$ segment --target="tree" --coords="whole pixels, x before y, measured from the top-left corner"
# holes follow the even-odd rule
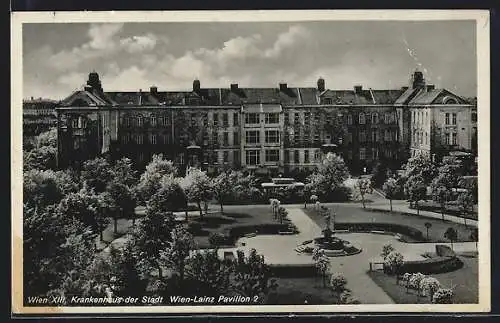
[[[177,173],[177,169],[174,165],[172,161],[164,159],[162,154],[156,155],[156,154],[152,156],[151,162],[146,166],[145,171],[141,175],[138,183],[136,189],[139,195],[143,202],[147,202],[150,198],[157,190],[159,187],[161,178],[165,175],[171,175],[175,177]]]
[[[391,177],[386,180],[382,187],[382,189],[385,195],[386,199],[389,199],[390,203],[390,210],[392,213],[392,201],[395,197],[399,189],[396,179]]]
[[[78,184],[73,179],[68,172],[47,170],[40,170],[34,169],[23,172],[23,202],[31,207],[42,208],[51,205],[58,204],[65,195],[78,190]]]
[[[317,268],[318,272],[322,278],[323,283],[323,287],[326,287],[326,277],[329,270],[331,266],[330,261],[328,257],[323,249],[315,248],[313,251],[313,256],[312,258],[315,263],[315,267]]]
[[[389,170],[386,163],[384,162],[378,162],[375,166],[373,170],[373,173],[370,179],[372,186],[376,187],[380,187],[384,184],[387,179],[387,174]]]
[[[97,193],[101,193],[105,191],[107,185],[114,177],[110,163],[104,158],[95,158],[84,162],[82,167],[81,174],[81,179],[82,183],[84,182]]]
[[[111,171],[112,171],[113,180],[122,184],[130,188],[134,187],[137,183],[137,172],[133,168],[132,161],[128,158],[124,157],[117,160],[112,167]]]
[[[424,181],[422,177],[418,175],[416,175],[408,178],[408,179],[405,185],[405,190],[410,202],[411,203],[415,203],[417,211],[417,215],[419,215],[419,210],[418,201],[426,199],[426,186]]]
[[[201,203],[207,201],[211,197],[213,192],[211,179],[206,175],[206,173],[196,168],[189,168],[186,175],[182,180],[181,185],[186,193],[188,200],[196,203],[198,207],[200,214],[200,218],[203,219],[203,212],[201,207]]]
[[[415,176],[420,177],[424,184],[424,185],[428,185],[435,176],[436,174],[436,168],[432,161],[428,157],[423,154],[418,154],[415,156],[410,158],[407,163],[404,167],[404,177],[408,179]]]
[[[337,190],[342,187],[344,182],[348,177],[349,173],[344,161],[340,156],[329,152],[317,167],[314,173],[309,176],[307,180],[308,191],[322,198],[330,196]]]
[[[399,277],[399,269],[403,266],[404,262],[404,258],[402,254],[398,252],[394,251],[391,251],[384,260],[384,267],[389,274],[396,274],[397,277]]]
[[[474,200],[473,195],[471,191],[464,191],[466,192],[462,192],[458,195],[457,202],[461,213],[463,213],[464,225],[467,225],[466,221],[467,217],[470,213],[472,213],[474,205]]]
[[[169,242],[171,238],[171,231],[174,226],[174,220],[171,212],[163,212],[155,205],[151,205],[155,202],[150,201],[146,208],[146,215],[132,233],[132,239],[134,247],[134,251],[137,255],[139,268],[145,276],[149,276],[150,271],[154,268],[158,270],[158,277],[162,279],[161,253],[169,246]]]
[[[449,227],[445,232],[444,234],[444,238],[450,240],[452,251],[453,249],[453,242],[457,240],[458,235],[457,232],[453,227]]]
[[[433,298],[433,303],[438,304],[452,304],[453,302],[453,291],[454,290],[450,289],[439,288],[434,294],[432,298]]]
[[[236,172],[226,172],[228,171],[220,173],[216,178],[213,179],[213,190],[214,196],[220,204],[221,213],[223,213],[223,206],[224,202],[232,196],[234,187],[236,183],[238,175]]]
[[[259,300],[264,301],[267,296],[277,288],[277,284],[275,280],[271,278],[271,273],[268,265],[265,263],[264,256],[257,254],[256,249],[251,249],[248,256],[246,258],[242,250],[237,250],[237,255],[234,267],[234,275],[233,279],[234,283],[234,289],[245,296],[258,296]]]
[[[396,250],[395,249],[391,244],[387,244],[383,246],[381,254],[380,254],[383,259],[384,261],[390,253]]]
[[[168,267],[178,274],[181,283],[184,279],[185,268],[187,259],[194,248],[194,238],[184,227],[179,225],[174,228],[171,232],[171,237],[167,243],[165,249],[161,251],[161,255],[162,259]]]
[[[73,219],[81,221],[86,227],[90,227],[94,234],[99,234],[101,242],[103,239],[103,231],[109,222],[107,216],[106,218],[107,213],[101,211],[105,206],[101,198],[91,189],[84,185],[84,187],[75,193],[70,193],[63,198],[59,204],[58,211]]]
[[[363,208],[365,208],[365,198],[366,194],[371,194],[373,190],[371,186],[371,184],[370,180],[361,178],[363,179],[356,180],[355,188],[357,193],[361,198]]]
[[[40,134],[34,138],[34,147],[28,151],[23,151],[23,167],[25,170],[34,169],[44,170],[51,169],[55,170],[57,162],[57,128],[53,128],[49,130]]]
[[[338,294],[342,292],[346,289],[347,281],[343,274],[341,273],[332,273],[330,277],[330,286],[332,290],[333,291]]]
[[[288,212],[283,206],[279,206],[277,211],[277,215],[278,219],[280,222],[280,224],[283,224],[283,221],[287,218]]]
[[[230,283],[230,277],[232,270],[230,265],[220,258],[216,249],[212,250],[197,251],[188,259],[186,269],[186,279],[188,279],[193,287],[194,293],[209,296],[215,296],[227,293]],[[190,292],[183,289],[183,293]]]
[[[156,191],[151,195],[147,202],[147,207],[151,213],[155,212],[163,214],[170,214],[174,211],[187,208],[187,197],[180,185],[180,179],[175,178],[171,173],[162,177],[156,185],[157,185]],[[186,213],[186,222],[188,221],[187,212]]]
[[[442,221],[445,221],[444,217],[446,206],[446,204],[449,199],[451,195],[451,191],[445,186],[443,185],[439,185],[439,182],[434,182],[431,184],[432,196],[433,200],[438,203],[440,204],[441,209]]]
[[[432,226],[432,223],[429,222],[425,222],[424,225],[426,229],[426,239],[429,240],[429,230]]]
[[[122,183],[112,180],[107,186],[106,191],[100,194],[104,209],[108,212],[108,216],[114,219],[114,234],[117,234],[117,220],[120,218],[132,216],[134,215],[135,207],[135,201],[133,197],[133,193],[128,186]],[[135,215],[133,218],[135,225]]]

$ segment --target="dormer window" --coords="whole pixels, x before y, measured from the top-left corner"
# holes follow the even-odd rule
[[[325,98],[324,101],[325,104],[332,104],[332,99],[330,98]]]

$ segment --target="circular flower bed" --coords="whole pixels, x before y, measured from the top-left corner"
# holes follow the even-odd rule
[[[326,255],[330,257],[340,256],[344,256],[353,255],[361,252],[361,249],[355,247],[348,241],[340,239],[336,237],[319,237],[312,240],[305,241],[301,244],[295,249],[298,252],[308,254],[312,254],[313,250],[317,248],[324,250]]]

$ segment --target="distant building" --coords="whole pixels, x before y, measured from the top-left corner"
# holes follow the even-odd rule
[[[35,136],[52,128],[57,126],[57,115],[55,109],[59,101],[39,98],[32,98],[28,100],[23,100],[23,135],[28,136]]]
[[[445,90],[436,90],[427,86],[416,71],[413,77],[420,81],[406,87],[393,90],[364,89],[357,85],[351,90],[327,90],[324,79],[319,79],[315,87],[297,88],[281,83],[275,88],[244,88],[232,83],[229,88],[202,88],[199,80],[194,80],[192,89],[188,91],[159,91],[154,85],[148,91],[126,92],[104,92],[97,73],[92,72],[84,90],[74,92],[57,106],[59,149],[58,160],[60,167],[75,164],[102,154],[115,158],[126,156],[135,161],[138,167],[145,167],[153,154],[162,153],[183,169],[188,165],[195,165],[212,173],[225,168],[241,168],[257,174],[273,176],[279,174],[295,174],[312,170],[326,152],[333,151],[342,155],[352,172],[357,173],[365,168],[369,170],[381,159],[398,166],[415,151],[425,152],[425,140],[417,145],[413,142],[415,111],[435,111],[428,120],[438,120],[441,111],[472,111],[473,106],[463,102],[461,98]],[[473,136],[464,134],[456,139],[468,150],[472,142],[461,142]],[[437,136],[428,128],[429,143]],[[462,126],[472,132],[473,126]],[[424,132],[423,122],[418,131]]]

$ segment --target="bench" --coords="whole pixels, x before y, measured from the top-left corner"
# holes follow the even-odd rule
[[[379,234],[386,234],[386,233],[385,231],[377,230],[371,230],[370,233]]]

